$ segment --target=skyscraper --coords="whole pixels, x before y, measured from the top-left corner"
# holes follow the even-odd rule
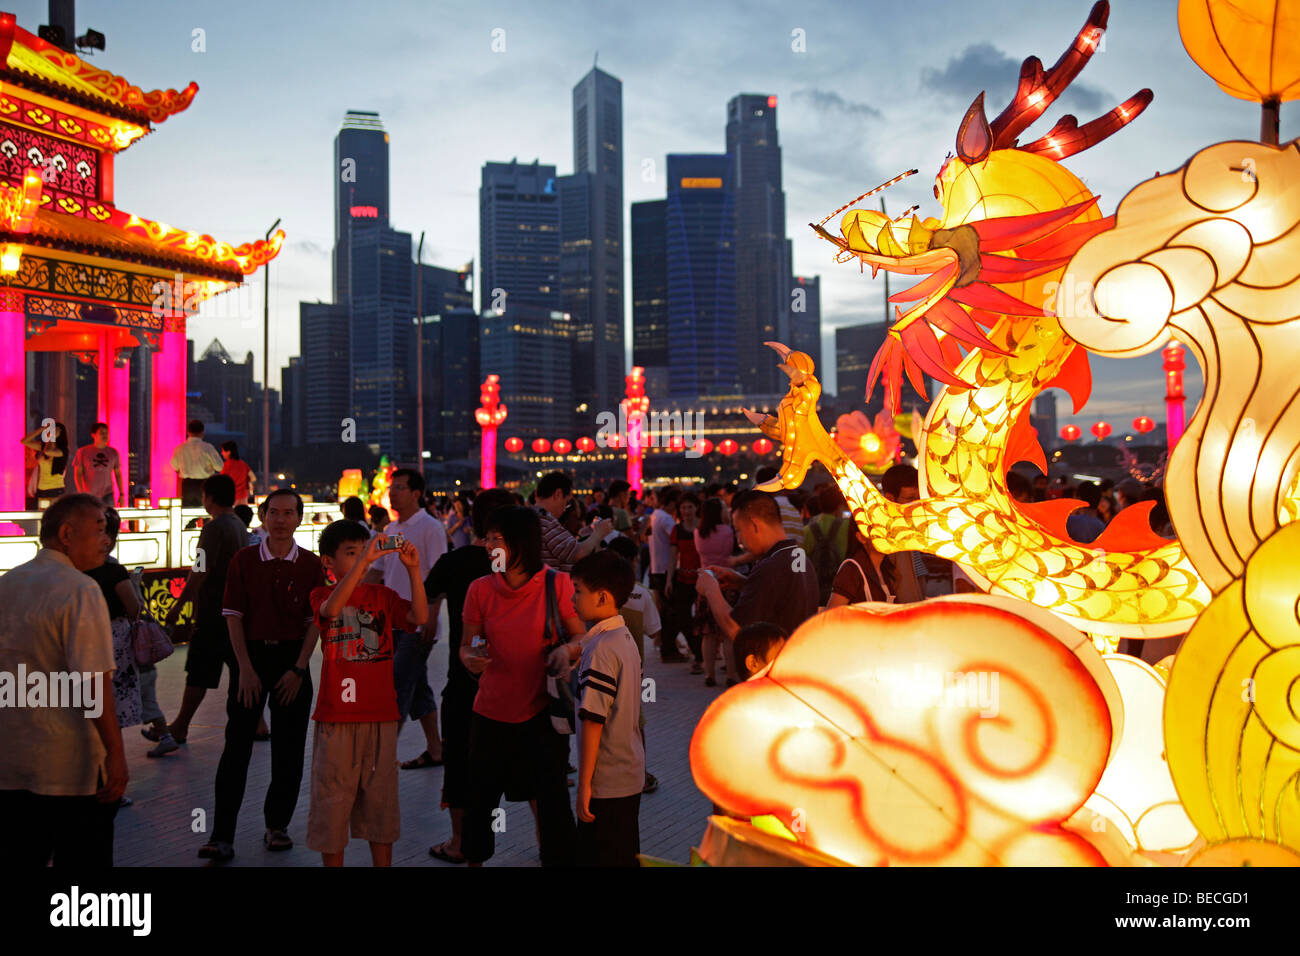
[[[872,417],[884,407],[883,388],[878,380],[868,402],[865,392],[869,370],[878,351],[887,338],[890,322],[872,322],[851,326],[843,326],[835,329],[837,379],[836,397]],[[929,403],[916,392],[909,381],[904,380],[900,394],[901,409],[905,411],[915,406],[923,412]],[[927,381],[927,391],[933,396],[933,386]]]
[[[574,400],[599,409],[611,409],[621,397],[624,383],[624,334],[622,85],[620,80],[594,67],[572,89],[574,173],[572,186],[586,191],[586,204],[565,203],[562,213],[562,230],[565,236],[566,258],[580,260],[567,271],[575,277],[590,277],[585,293],[567,297],[561,308],[571,314],[575,332],[575,370],[591,370],[580,375]]]
[[[343,419],[352,417],[350,393],[351,385],[349,314],[346,304],[300,302],[300,351],[303,365],[301,390],[302,400],[301,418],[305,445],[314,445],[339,442],[343,431]]]
[[[737,286],[734,196],[730,187],[731,163],[725,154],[668,155],[668,197],[665,205],[666,221],[669,376],[670,395],[677,397],[736,394],[739,384],[737,372]]]
[[[741,94],[730,100],[727,110],[726,145],[731,164],[730,186],[735,198],[737,318],[736,351],[741,385],[746,393],[770,394],[783,390],[779,372],[763,342],[789,338],[791,258],[786,233],[781,151],[777,131],[777,97],[764,94]]]
[[[437,399],[431,450],[445,459],[463,459],[475,457],[479,435],[474,412],[479,405],[479,387],[483,377],[480,373],[480,318],[470,307],[444,311],[426,326],[426,353],[436,350],[438,371],[435,387]],[[436,343],[431,349],[428,343]]]
[[[480,194],[480,262],[479,309],[485,312],[501,305],[501,293],[511,302],[538,306],[549,311],[561,311],[560,267],[560,211],[555,166],[542,166],[539,161],[523,165],[513,160],[509,163],[488,162],[483,166]]]
[[[666,395],[669,389],[668,268],[666,219],[667,200],[655,200],[633,204],[631,208],[632,264],[632,326],[633,344],[632,363],[645,369],[647,392],[652,395]]]
[[[498,374],[501,380],[500,398],[508,407],[506,432],[524,437],[527,442],[537,437],[574,439],[574,418],[572,354],[573,340],[572,323],[563,313],[517,302],[508,302],[503,313],[485,312],[480,325],[480,374]],[[477,405],[477,386],[475,382],[475,401]]]
[[[334,141],[334,197],[335,219],[333,265],[334,302],[347,303],[349,294],[348,245],[352,220],[362,219],[387,227],[389,221],[389,139],[377,112],[349,110],[346,114],[341,128]]]
[[[784,343],[813,357],[819,375],[823,373],[821,338],[820,277],[793,276],[790,289],[790,319],[789,340]]]

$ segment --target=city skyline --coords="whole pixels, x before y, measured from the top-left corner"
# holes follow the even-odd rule
[[[654,15],[638,10],[609,23],[583,6],[544,16],[518,4],[479,8],[393,6],[388,20],[355,21],[341,4],[322,4],[308,22],[284,10],[238,3],[199,12],[146,0],[128,10],[87,0],[78,6],[78,27],[101,29],[109,44],[93,62],[147,88],[200,84],[194,107],[133,148],[117,166],[117,195],[124,208],[233,241],[256,239],[279,214],[290,238],[272,268],[272,364],[277,370],[298,352],[297,302],[329,301],[332,222],[329,145],[346,110],[376,110],[393,136],[393,228],[428,233],[424,262],[458,266],[478,248],[476,204],[479,169],[486,160],[539,158],[566,173],[571,147],[571,90],[600,49],[599,65],[624,85],[624,214],[633,202],[663,197],[666,154],[723,150],[726,103],[741,92],[769,92],[782,102],[781,137],[794,273],[822,276],[823,356],[833,355],[833,328],[881,317],[882,284],[832,262],[804,225],[902,169],[917,167],[922,174],[889,191],[891,209],[920,201],[923,216],[937,211],[927,191],[967,102],[982,88],[994,103],[1013,85],[1019,61],[1031,52],[1051,62],[1086,15],[1086,5],[1059,5],[1046,17],[1030,3],[1010,3],[983,14],[979,35],[1000,37],[996,46],[955,33],[931,35],[905,29],[902,14],[814,4],[791,15],[770,4],[766,15],[720,12],[715,29],[678,27],[685,5],[669,4]],[[1151,8],[1115,7],[1105,48],[1044,124],[1070,109],[1086,121],[1144,85],[1155,89],[1155,103],[1132,128],[1069,164],[1098,193],[1107,212],[1140,180],[1181,163],[1208,138],[1254,138],[1256,112],[1222,95],[1173,40],[1174,4]],[[1126,363],[1096,362],[1099,399],[1163,415],[1158,356]],[[194,321],[195,340],[219,336],[234,352],[261,351],[260,281],[247,316]],[[33,29],[47,18],[43,1],[14,4],[20,22]],[[863,65],[871,47],[887,48],[896,70],[871,70]],[[1296,111],[1283,108],[1282,137],[1296,134]],[[318,70],[322,49],[335,51],[338,70]],[[496,29],[503,29],[504,53],[490,52]],[[160,178],[155,170],[170,163],[182,174]],[[937,19],[958,4],[936,3]],[[194,51],[200,29],[205,52]]]

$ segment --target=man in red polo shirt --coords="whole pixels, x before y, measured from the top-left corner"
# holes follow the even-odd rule
[[[199,857],[225,862],[234,857],[233,838],[244,793],[257,724],[269,695],[274,734],[271,740],[272,772],[264,808],[266,831],[263,844],[270,850],[287,850],[294,846],[286,831],[297,803],[303,773],[305,744],[313,694],[308,664],[318,637],[310,606],[311,590],[326,583],[322,563],[315,554],[297,546],[292,537],[304,514],[301,496],[289,489],[273,489],[264,501],[266,537],[260,544],[240,550],[229,564],[223,605],[233,656],[229,685],[225,747],[217,770],[213,838],[199,850]]]

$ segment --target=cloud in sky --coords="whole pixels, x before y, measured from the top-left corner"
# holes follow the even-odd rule
[[[989,42],[980,42],[968,46],[957,56],[950,59],[942,69],[925,68],[922,72],[922,84],[953,106],[967,107],[981,90],[985,92],[985,108],[990,120],[1009,102],[1017,87],[1021,63]],[[1087,114],[1100,114],[1108,109],[1108,94],[1076,78],[1056,102],[1057,106]],[[1085,122],[1093,116],[1079,117]],[[1043,66],[1050,69],[1052,60]]]

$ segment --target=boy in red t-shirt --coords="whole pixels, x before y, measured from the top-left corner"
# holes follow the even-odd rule
[[[333,521],[322,533],[318,545],[324,567],[334,574],[337,586],[316,588],[309,599],[320,631],[323,657],[316,708],[307,846],[321,853],[324,866],[341,866],[349,835],[369,841],[374,866],[391,866],[392,846],[400,832],[396,747],[399,719],[393,672],[393,629],[415,630],[428,619],[427,599],[419,575],[419,551],[408,541],[396,551],[411,580],[411,603],[386,586],[360,583],[373,562],[384,555],[388,537],[382,533],[370,539],[367,530],[352,520]]]

